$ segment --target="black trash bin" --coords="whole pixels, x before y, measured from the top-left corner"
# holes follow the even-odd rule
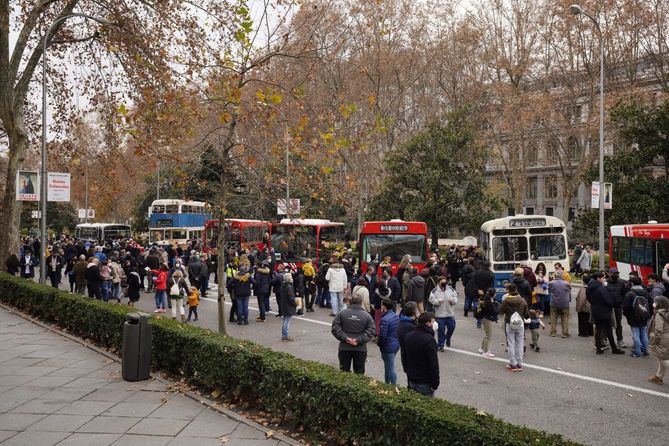
[[[149,315],[145,313],[131,313],[127,315],[127,320],[124,324],[123,331],[122,366],[122,376],[125,381],[135,381],[150,379],[151,350],[152,336],[151,326],[147,323]]]

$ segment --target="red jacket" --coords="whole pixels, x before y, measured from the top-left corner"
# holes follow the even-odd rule
[[[158,291],[166,291],[167,287],[168,272],[167,271],[163,271],[151,270],[150,272],[155,275],[158,276],[152,280],[154,280],[155,288]]]

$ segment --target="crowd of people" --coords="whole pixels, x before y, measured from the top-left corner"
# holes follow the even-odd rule
[[[486,359],[496,358],[493,351],[495,328],[500,326],[508,359],[506,367],[511,372],[522,371],[526,347],[525,336],[533,352],[541,352],[541,334],[549,324],[549,337],[570,338],[572,275],[556,262],[550,275],[542,262],[533,269],[522,261],[514,271],[501,300],[489,264],[476,249],[451,246],[441,258],[437,252],[431,254],[424,268],[419,270],[412,265],[410,256],[405,256],[397,268],[387,258],[375,259],[361,270],[351,249],[343,249],[317,265],[309,258],[297,268],[276,260],[271,249],[230,249],[226,256],[224,284],[233,302],[228,321],[249,325],[249,300],[255,295],[259,312],[254,322],[263,323],[271,310],[271,294],[276,296],[277,317],[282,317],[281,340],[291,343],[290,328],[292,318],[322,307],[332,318],[331,334],[339,341],[339,361],[341,370],[364,374],[368,343],[375,341],[384,363],[386,383],[397,384],[395,358],[398,352],[411,389],[430,396],[439,385],[438,354],[451,345],[456,329],[457,284],[461,281],[464,292],[463,315],[466,319],[471,313],[482,332],[479,353]],[[211,274],[217,284],[217,252],[204,253],[196,240],[183,247],[144,246],[132,240],[122,240],[97,246],[62,236],[48,241],[46,272],[53,286],[58,287],[64,276],[68,278],[70,290],[102,301],[119,303],[125,298],[132,307],[139,299],[141,290],[154,293],[155,313],[165,313],[169,307],[172,318],[184,321],[198,320],[197,309],[200,297],[206,296]],[[664,282],[669,282],[669,265],[665,266],[661,276],[649,275],[647,288],[633,273],[629,281],[622,281],[617,270],[591,273],[587,247],[579,253],[579,267],[573,272],[582,276],[583,284],[576,297],[575,307],[578,317],[578,336],[593,337],[595,353],[602,354],[609,348],[613,354],[624,354],[622,323],[627,322],[632,332],[631,356],[637,358],[652,355],[658,360],[658,370],[648,381],[662,384],[669,357],[669,307]],[[6,263],[8,272],[32,279],[38,265],[39,239],[24,239],[18,256],[10,256]]]

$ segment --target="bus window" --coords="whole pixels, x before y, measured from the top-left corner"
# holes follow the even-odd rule
[[[225,232],[225,236],[226,242],[237,243],[237,245],[240,241],[241,233],[239,228],[237,227],[227,227],[227,225],[226,224]]]
[[[190,230],[188,236],[189,239],[196,239],[200,240],[202,237],[202,231],[200,230]]]
[[[324,226],[320,228],[319,235],[319,258],[324,259],[329,258],[335,250],[339,250],[344,247],[345,239],[345,228],[342,224],[337,226]]]
[[[530,236],[530,249],[532,260],[555,260],[564,258],[566,255],[565,239],[563,235],[540,235],[538,236]]]
[[[162,205],[154,205],[153,208],[152,213],[159,214],[165,213],[165,207]]]
[[[631,239],[623,237],[618,237],[618,256],[615,260],[625,263],[630,263],[630,257]]]
[[[166,205],[165,208],[165,213],[170,214],[177,214],[178,212],[178,205]]]
[[[163,230],[150,230],[150,240],[153,242],[159,242],[165,239],[164,235],[165,231]]]
[[[312,226],[289,226],[277,225],[272,236],[272,245],[276,252],[280,255],[279,259],[283,261],[304,261],[308,258],[312,258],[315,256],[316,228]]]
[[[98,228],[94,227],[77,227],[75,231],[77,239],[86,240],[99,240],[99,232]]]
[[[363,261],[370,262],[376,256],[377,259],[382,259],[388,256],[391,258],[391,262],[401,262],[403,256],[407,254],[411,255],[411,263],[418,263],[426,261],[426,251],[425,236],[420,234],[369,234],[364,236],[363,241]]]
[[[185,230],[179,230],[173,229],[175,230],[171,230],[171,235],[168,237],[171,239],[187,239],[187,231]]]
[[[655,241],[656,245],[656,273],[660,273],[666,264],[669,263],[669,241],[663,240]]]
[[[492,257],[495,262],[513,262],[525,260],[528,260],[528,254],[527,237],[494,237],[492,246],[493,250]]]

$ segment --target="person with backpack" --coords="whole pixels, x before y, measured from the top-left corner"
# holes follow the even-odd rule
[[[128,300],[128,306],[133,307],[135,303],[139,300],[140,296],[140,291],[142,282],[136,266],[131,266],[128,273],[127,278],[128,288],[127,292]]]
[[[634,357],[648,356],[648,339],[646,327],[651,317],[651,312],[648,298],[649,296],[639,277],[630,277],[631,288],[624,296],[622,304],[622,311],[632,331],[633,346],[633,350],[630,355]]]
[[[648,381],[659,385],[663,384],[663,379],[666,369],[669,365],[669,299],[663,296],[656,298],[653,304],[654,308],[654,314],[649,325],[649,352],[654,356],[658,363],[658,369],[656,373],[647,379]]]
[[[425,288],[425,277],[427,277],[427,270],[424,275],[419,275],[417,269],[413,267],[412,272],[412,276],[409,281],[408,288],[408,301],[414,302],[416,303],[419,314],[424,312]]]
[[[172,319],[177,320],[177,308],[182,322],[186,319],[183,302],[183,298],[189,294],[189,288],[184,278],[183,274],[180,270],[176,270],[172,275],[169,282],[169,296],[171,303],[171,311]]]
[[[478,351],[485,359],[493,359],[495,356],[490,350],[492,336],[493,330],[493,326],[497,324],[498,316],[501,304],[495,301],[496,292],[495,288],[489,288],[484,296],[480,297],[479,304],[475,313],[476,318],[482,323],[484,334],[481,347]]]
[[[523,370],[524,337],[525,319],[529,319],[529,308],[527,302],[519,295],[515,285],[512,283],[507,286],[507,294],[503,300],[499,314],[504,317],[504,328],[506,339],[508,358],[509,362],[506,367],[508,371],[518,372]]]
[[[433,289],[428,299],[434,309],[435,316],[438,326],[438,350],[444,352],[444,344],[450,347],[452,336],[456,327],[455,314],[454,307],[458,300],[457,293],[448,283],[444,276],[439,281],[438,286]]]

